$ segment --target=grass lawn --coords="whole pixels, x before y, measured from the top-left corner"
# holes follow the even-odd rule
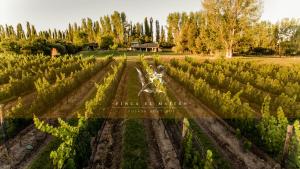
[[[102,50],[97,50],[93,51],[82,51],[77,54],[82,54],[84,56],[88,56],[93,55],[99,57],[104,57],[108,55],[119,56],[123,56],[125,53],[127,57],[128,56],[146,55],[144,56],[149,55],[180,55],[173,52],[149,52],[131,51],[122,51],[106,50],[108,51]]]
[[[146,136],[144,126],[141,119],[131,118],[126,120],[125,125],[125,131],[123,137],[123,145],[122,168],[124,169],[143,169],[147,168],[148,150],[146,140]],[[131,102],[139,102],[138,93],[140,86],[138,76],[135,69],[132,65],[129,69],[128,74],[127,96],[127,100]],[[138,109],[132,109],[128,108],[127,114],[131,116],[138,116]]]
[[[53,167],[52,163],[52,159],[50,159],[50,155],[51,151],[52,151],[58,148],[61,143],[61,141],[59,139],[55,138],[49,142],[47,146],[45,146],[42,150],[32,162],[28,168],[29,169],[52,169]]]
[[[278,64],[284,66],[290,66],[296,64],[300,64],[300,56],[288,57],[283,57],[281,58],[277,56],[264,56],[260,57],[254,56],[250,56],[252,57],[235,57],[233,58],[238,58],[242,59],[246,61],[255,61],[262,64]]]

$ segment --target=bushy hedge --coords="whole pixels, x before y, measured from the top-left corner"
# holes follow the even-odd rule
[[[52,41],[42,38],[35,38],[37,39],[29,40],[23,40],[5,39],[7,40],[1,42],[0,45],[0,52],[4,52],[20,54],[31,55],[42,54],[46,55],[50,55],[51,54],[51,50],[52,48],[56,48],[61,55],[68,54],[74,54],[81,50],[83,46],[77,46],[71,43],[69,43],[65,41],[60,40]]]

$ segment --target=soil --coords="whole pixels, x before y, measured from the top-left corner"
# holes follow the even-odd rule
[[[146,113],[145,116],[144,123],[147,133],[147,138],[149,146],[150,159],[149,160],[150,168],[159,169],[159,168],[174,169],[180,169],[181,167],[175,148],[165,127],[163,122],[160,118],[159,114],[159,110],[155,107],[154,108],[154,104],[151,105],[147,104],[149,105],[143,109],[146,109]],[[140,99],[142,103],[154,103],[154,100],[151,95],[146,93],[142,93]]]
[[[22,97],[21,98],[21,102],[24,106],[29,105],[33,102],[34,98],[36,98],[36,92],[32,92],[28,94],[27,94]],[[18,99],[13,99],[15,100],[9,101],[9,102],[5,104],[4,108],[4,112],[5,111],[11,110],[10,109],[18,104]]]

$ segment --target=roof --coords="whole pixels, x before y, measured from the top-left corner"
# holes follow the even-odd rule
[[[132,44],[131,47],[134,48],[159,48],[159,44],[155,43],[145,43],[143,44]]]

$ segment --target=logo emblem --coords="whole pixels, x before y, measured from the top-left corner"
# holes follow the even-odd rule
[[[148,79],[148,83],[146,83],[146,81],[141,70],[136,67],[135,67],[138,73],[138,74],[142,87],[138,94],[139,97],[142,92],[151,93],[161,93],[162,91],[156,88],[155,89],[154,82],[157,81],[158,81],[158,83],[164,84],[163,77],[163,76],[165,72],[165,68],[161,65],[157,66],[157,67],[156,71],[151,64],[150,67],[151,68],[154,70],[151,72],[146,72],[145,77]]]

